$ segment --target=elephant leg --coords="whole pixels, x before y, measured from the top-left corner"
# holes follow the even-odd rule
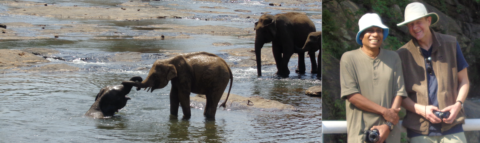
[[[221,79],[215,84],[211,91],[206,94],[207,101],[206,106],[204,113],[204,116],[208,119],[215,119],[215,116],[219,101],[220,101],[224,92],[227,87],[229,80],[229,73],[224,73],[226,74],[220,74],[223,76],[217,77]]]
[[[298,70],[295,71],[298,73],[304,74],[305,72],[305,53],[303,52],[298,52]]]
[[[321,67],[321,53],[322,55],[321,50],[319,50],[319,53],[317,59],[317,65],[318,63],[317,69],[318,73],[317,71],[317,77],[319,77],[320,78],[322,74]]]
[[[317,64],[315,58],[315,51],[310,52],[310,51],[308,52],[310,59],[312,67],[311,72],[312,73],[317,73],[318,71]]]
[[[179,95],[180,105],[181,105],[184,116],[183,119],[189,119],[191,117],[190,100],[190,90],[186,91],[187,90],[181,90],[180,92],[179,90]]]
[[[178,89],[174,86],[172,84],[172,88],[170,94],[170,114],[176,116],[178,115],[179,102]]]
[[[218,104],[223,94],[223,92],[224,90],[220,91],[217,91],[206,94],[207,101],[206,106],[204,113],[204,116],[208,119],[215,119],[216,109],[217,111]]]
[[[288,66],[289,61],[292,55],[293,55],[293,51],[291,52],[285,52],[283,53],[282,62],[282,70],[284,71],[282,76],[287,77],[289,76],[290,72]]]
[[[282,50],[279,48],[282,48],[276,45],[277,44],[272,43],[272,51],[277,68],[277,75],[281,75],[283,74],[282,67],[283,63],[282,58]]]

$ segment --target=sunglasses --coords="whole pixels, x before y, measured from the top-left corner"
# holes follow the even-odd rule
[[[427,63],[426,67],[427,69],[427,73],[431,75],[433,74],[433,70],[431,65],[432,65],[431,61],[431,57],[427,57],[429,58],[425,58],[426,63]]]

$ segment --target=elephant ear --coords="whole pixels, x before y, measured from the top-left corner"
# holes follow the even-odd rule
[[[170,80],[176,77],[177,77],[177,71],[174,65],[170,64],[168,65],[167,80]]]
[[[267,19],[269,20],[265,20],[263,24],[264,24],[265,28],[267,29],[269,33],[271,33],[272,36],[275,36],[276,35],[276,31],[275,20],[271,19]]]

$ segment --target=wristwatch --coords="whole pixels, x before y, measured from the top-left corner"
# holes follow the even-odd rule
[[[394,127],[393,123],[387,121],[386,124],[389,128],[390,131],[392,131]]]
[[[463,109],[463,102],[459,100],[455,101],[458,102],[460,102]]]

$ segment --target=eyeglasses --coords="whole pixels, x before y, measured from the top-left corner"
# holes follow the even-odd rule
[[[433,70],[431,65],[432,65],[431,61],[431,57],[427,57],[429,58],[425,58],[426,64],[427,62],[426,68],[428,69],[426,69],[428,74],[432,74],[431,75],[433,74]]]

